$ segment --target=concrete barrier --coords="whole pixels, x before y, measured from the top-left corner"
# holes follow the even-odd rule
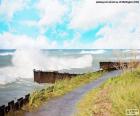
[[[27,96],[26,94],[24,98],[22,97],[16,100],[18,101],[14,102],[14,100],[13,100],[7,103],[9,104],[6,106],[4,105],[0,106],[0,116],[5,116],[8,112],[12,111],[16,111],[20,110],[23,106],[27,104],[29,101],[30,94],[27,94]]]
[[[30,94],[29,94],[25,95],[24,101],[23,99],[24,104],[27,104],[29,101]]]
[[[5,109],[5,113],[8,113],[10,110],[10,106],[6,106]]]
[[[139,66],[140,65],[140,61],[137,61],[133,62],[100,62],[100,68],[104,70],[114,70],[128,68],[135,68]]]
[[[14,108],[14,100],[13,100],[9,102],[8,103],[9,108],[10,106],[10,110],[13,110]]]
[[[69,79],[78,75],[84,75],[82,74],[76,74],[64,73],[60,73],[56,71],[51,72],[45,71],[35,70],[33,71],[34,73],[34,81],[38,83],[55,83],[56,79],[57,80],[67,79],[65,78]]]
[[[1,105],[3,106],[0,106],[0,116],[5,116],[5,105]]]
[[[22,97],[17,100],[19,104],[19,108],[21,109],[23,105],[23,97]]]
[[[17,101],[14,106],[14,111],[16,111],[20,109],[20,106],[18,101]]]

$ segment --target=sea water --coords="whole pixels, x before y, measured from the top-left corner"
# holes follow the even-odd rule
[[[9,101],[18,99],[19,97],[23,97],[24,95],[33,91],[37,89],[40,89],[47,85],[45,84],[38,84],[33,81],[33,69],[47,71],[57,71],[62,72],[77,73],[81,73],[92,72],[100,69],[99,62],[104,61],[114,61],[122,59],[120,60],[129,60],[134,58],[139,60],[140,58],[140,50],[115,50],[107,49],[109,50],[103,49],[73,49],[60,49],[46,50],[24,49],[10,50],[6,49],[8,50],[0,50],[0,105],[6,104]]]

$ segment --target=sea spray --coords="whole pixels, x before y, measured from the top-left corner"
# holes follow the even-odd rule
[[[84,54],[103,54],[107,51],[103,50],[93,50],[95,51],[91,50],[93,51],[87,50],[83,50],[79,53]]]
[[[0,74],[1,78],[0,80],[0,84],[5,84],[11,82],[16,81],[16,79],[21,78],[33,78],[33,69],[43,70],[50,71],[57,71],[65,69],[80,68],[84,68],[93,66],[92,65],[92,60],[93,62],[92,55],[83,55],[75,57],[73,56],[69,57],[65,56],[60,57],[58,56],[52,56],[45,54],[44,54],[42,50],[30,49],[18,49],[13,53],[12,62],[12,66],[0,68]]]

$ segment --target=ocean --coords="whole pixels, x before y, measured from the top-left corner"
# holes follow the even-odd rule
[[[49,84],[38,84],[33,81],[33,69],[47,71],[57,71],[62,72],[77,73],[81,73],[92,72],[100,69],[99,62],[103,61],[107,61],[126,60],[135,59],[139,60],[140,58],[140,50],[129,50],[123,49],[119,50],[105,49],[53,49],[47,50],[25,49],[19,49],[15,50],[15,49],[11,50],[5,49],[7,50],[0,50],[0,105],[6,104],[10,101],[22,97],[26,94],[31,92],[37,89],[41,89],[45,86],[49,86]]]

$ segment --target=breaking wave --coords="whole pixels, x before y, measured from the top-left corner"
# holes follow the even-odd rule
[[[11,52],[7,52],[5,53],[0,53],[0,57],[1,56],[13,55],[13,53]]]
[[[5,84],[11,82],[16,81],[16,79],[21,78],[33,78],[33,69],[45,70],[49,71],[49,70],[53,71],[55,70],[59,71],[59,70],[75,68],[80,68],[91,67],[92,65],[92,60],[93,60],[91,55],[83,55],[78,57],[70,56],[72,57],[62,56],[63,57],[55,56],[50,56],[46,54],[39,50],[16,50],[13,55],[12,60],[12,62],[13,66],[6,67],[2,68],[0,68],[0,84]]]
[[[82,49],[81,54],[102,54],[106,52],[105,50],[91,50],[93,51],[89,50],[83,50]]]
[[[136,49],[138,50],[123,50],[124,53],[136,53],[134,54],[140,53],[140,49]]]

